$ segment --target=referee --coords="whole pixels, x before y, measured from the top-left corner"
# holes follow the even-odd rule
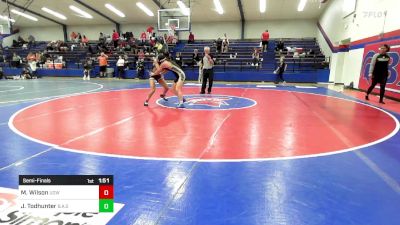
[[[210,47],[206,46],[204,49],[204,56],[202,59],[202,64],[203,74],[202,85],[200,94],[205,94],[205,90],[207,85],[207,79],[209,83],[208,88],[208,94],[211,94],[214,76],[213,70],[214,62],[211,55],[210,54]]]
[[[371,62],[370,66],[369,75],[372,79],[372,83],[367,91],[365,98],[367,100],[369,100],[369,95],[377,84],[379,83],[380,85],[380,98],[379,103],[384,104],[383,100],[385,91],[385,88],[388,78],[390,78],[390,75],[388,70],[388,66],[390,61],[390,56],[386,53],[390,51],[390,47],[386,44],[385,44],[379,48],[379,53],[375,54],[372,59]]]

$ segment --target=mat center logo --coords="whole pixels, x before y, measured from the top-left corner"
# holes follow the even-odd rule
[[[253,106],[257,104],[254,100],[247,98],[234,96],[220,95],[185,95],[186,102],[184,103],[185,109],[202,110],[227,110],[248,108]],[[160,99],[156,103],[164,107],[172,108],[176,108],[178,104],[178,98],[175,96],[171,97],[167,97],[168,101]]]

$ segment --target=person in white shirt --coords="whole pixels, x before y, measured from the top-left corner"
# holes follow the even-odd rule
[[[207,85],[207,79],[209,83],[208,88],[208,94],[211,94],[214,76],[213,70],[214,62],[214,61],[211,55],[210,54],[210,47],[206,46],[204,49],[204,56],[202,60],[202,67],[203,73],[202,85],[200,94],[205,94],[205,90]]]
[[[120,77],[125,78],[124,74],[125,64],[125,60],[122,55],[120,55],[118,60],[117,63],[118,74],[118,78],[120,79],[122,78]]]

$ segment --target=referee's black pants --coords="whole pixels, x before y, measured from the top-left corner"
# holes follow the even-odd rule
[[[207,85],[207,79],[209,83],[208,88],[208,93],[211,93],[212,89],[213,82],[214,76],[213,69],[203,69],[203,77],[201,90],[201,94],[205,94],[205,90]]]
[[[387,78],[380,78],[382,79],[373,78],[372,81],[371,85],[368,90],[367,93],[367,95],[369,95],[377,84],[380,83],[380,101],[383,101],[385,90],[386,85],[387,81]]]

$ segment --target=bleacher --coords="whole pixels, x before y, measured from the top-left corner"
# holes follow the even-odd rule
[[[303,71],[314,70],[321,67],[323,62],[327,60],[329,61],[321,51],[318,43],[315,38],[307,38],[305,39],[281,39],[284,43],[284,51],[275,51],[275,43],[280,40],[276,39],[271,42],[274,43],[274,57],[276,62],[278,62],[281,55],[285,56],[285,61],[288,66],[287,72]],[[313,50],[313,54],[300,55],[299,57],[294,57],[294,52],[290,52],[286,50],[287,47],[296,48],[301,52],[305,53],[309,51],[309,50]]]
[[[277,67],[280,55],[285,55],[285,60],[288,65],[287,73],[292,73],[316,71],[321,65],[325,61],[325,57],[322,53],[318,44],[314,38],[307,39],[283,39],[286,48],[287,46],[301,48],[305,51],[312,49],[315,54],[310,56],[295,58],[292,53],[286,51],[282,52],[275,52],[275,44],[277,40],[270,40],[269,49],[267,53],[260,53],[260,61],[258,65],[252,65],[253,61],[252,54],[255,48],[261,49],[259,40],[230,40],[230,44],[227,52],[217,53],[215,42],[210,40],[199,40],[194,43],[178,43],[178,45],[172,45],[168,47],[173,57],[178,52],[182,54],[183,68],[187,71],[194,73],[198,70],[198,66],[192,64],[192,55],[195,49],[199,50],[201,56],[205,46],[210,46],[212,54],[216,60],[215,71],[219,72],[232,71],[238,71],[259,72],[269,74]],[[75,43],[67,42],[68,51],[54,51],[48,52],[52,58],[63,56],[64,64],[62,69],[81,69],[85,59],[88,54],[88,47],[82,47]],[[29,49],[15,48],[10,48],[4,51],[6,57],[10,58],[14,51],[24,59],[29,52],[43,52],[46,48],[48,42],[37,42],[34,47]],[[109,65],[114,68],[119,55],[126,52],[114,51],[113,46],[110,45],[111,53],[109,54]],[[136,68],[136,62],[138,55],[128,51],[129,70],[134,71]],[[151,53],[145,55],[145,68],[149,70],[152,66],[152,58],[155,55]],[[89,42],[94,52],[94,58],[97,54],[97,46],[98,42]],[[95,60],[95,73],[97,73],[97,60]],[[72,52],[70,48],[74,43],[76,46]],[[4,63],[3,66],[10,67],[10,63]],[[139,49],[144,47],[138,46]]]
[[[252,61],[253,61],[252,57],[253,49],[260,47],[258,41],[248,41],[234,40],[230,40],[228,51],[221,53],[217,53],[216,44],[212,41],[196,41],[196,43],[190,44],[186,44],[182,50],[182,59],[184,64],[188,65],[193,68],[192,63],[192,55],[195,49],[198,49],[201,55],[205,46],[209,46],[211,50],[211,53],[216,60],[215,70],[221,70],[225,71],[230,70],[241,70],[245,69],[252,70],[256,70],[260,67],[251,66]]]

